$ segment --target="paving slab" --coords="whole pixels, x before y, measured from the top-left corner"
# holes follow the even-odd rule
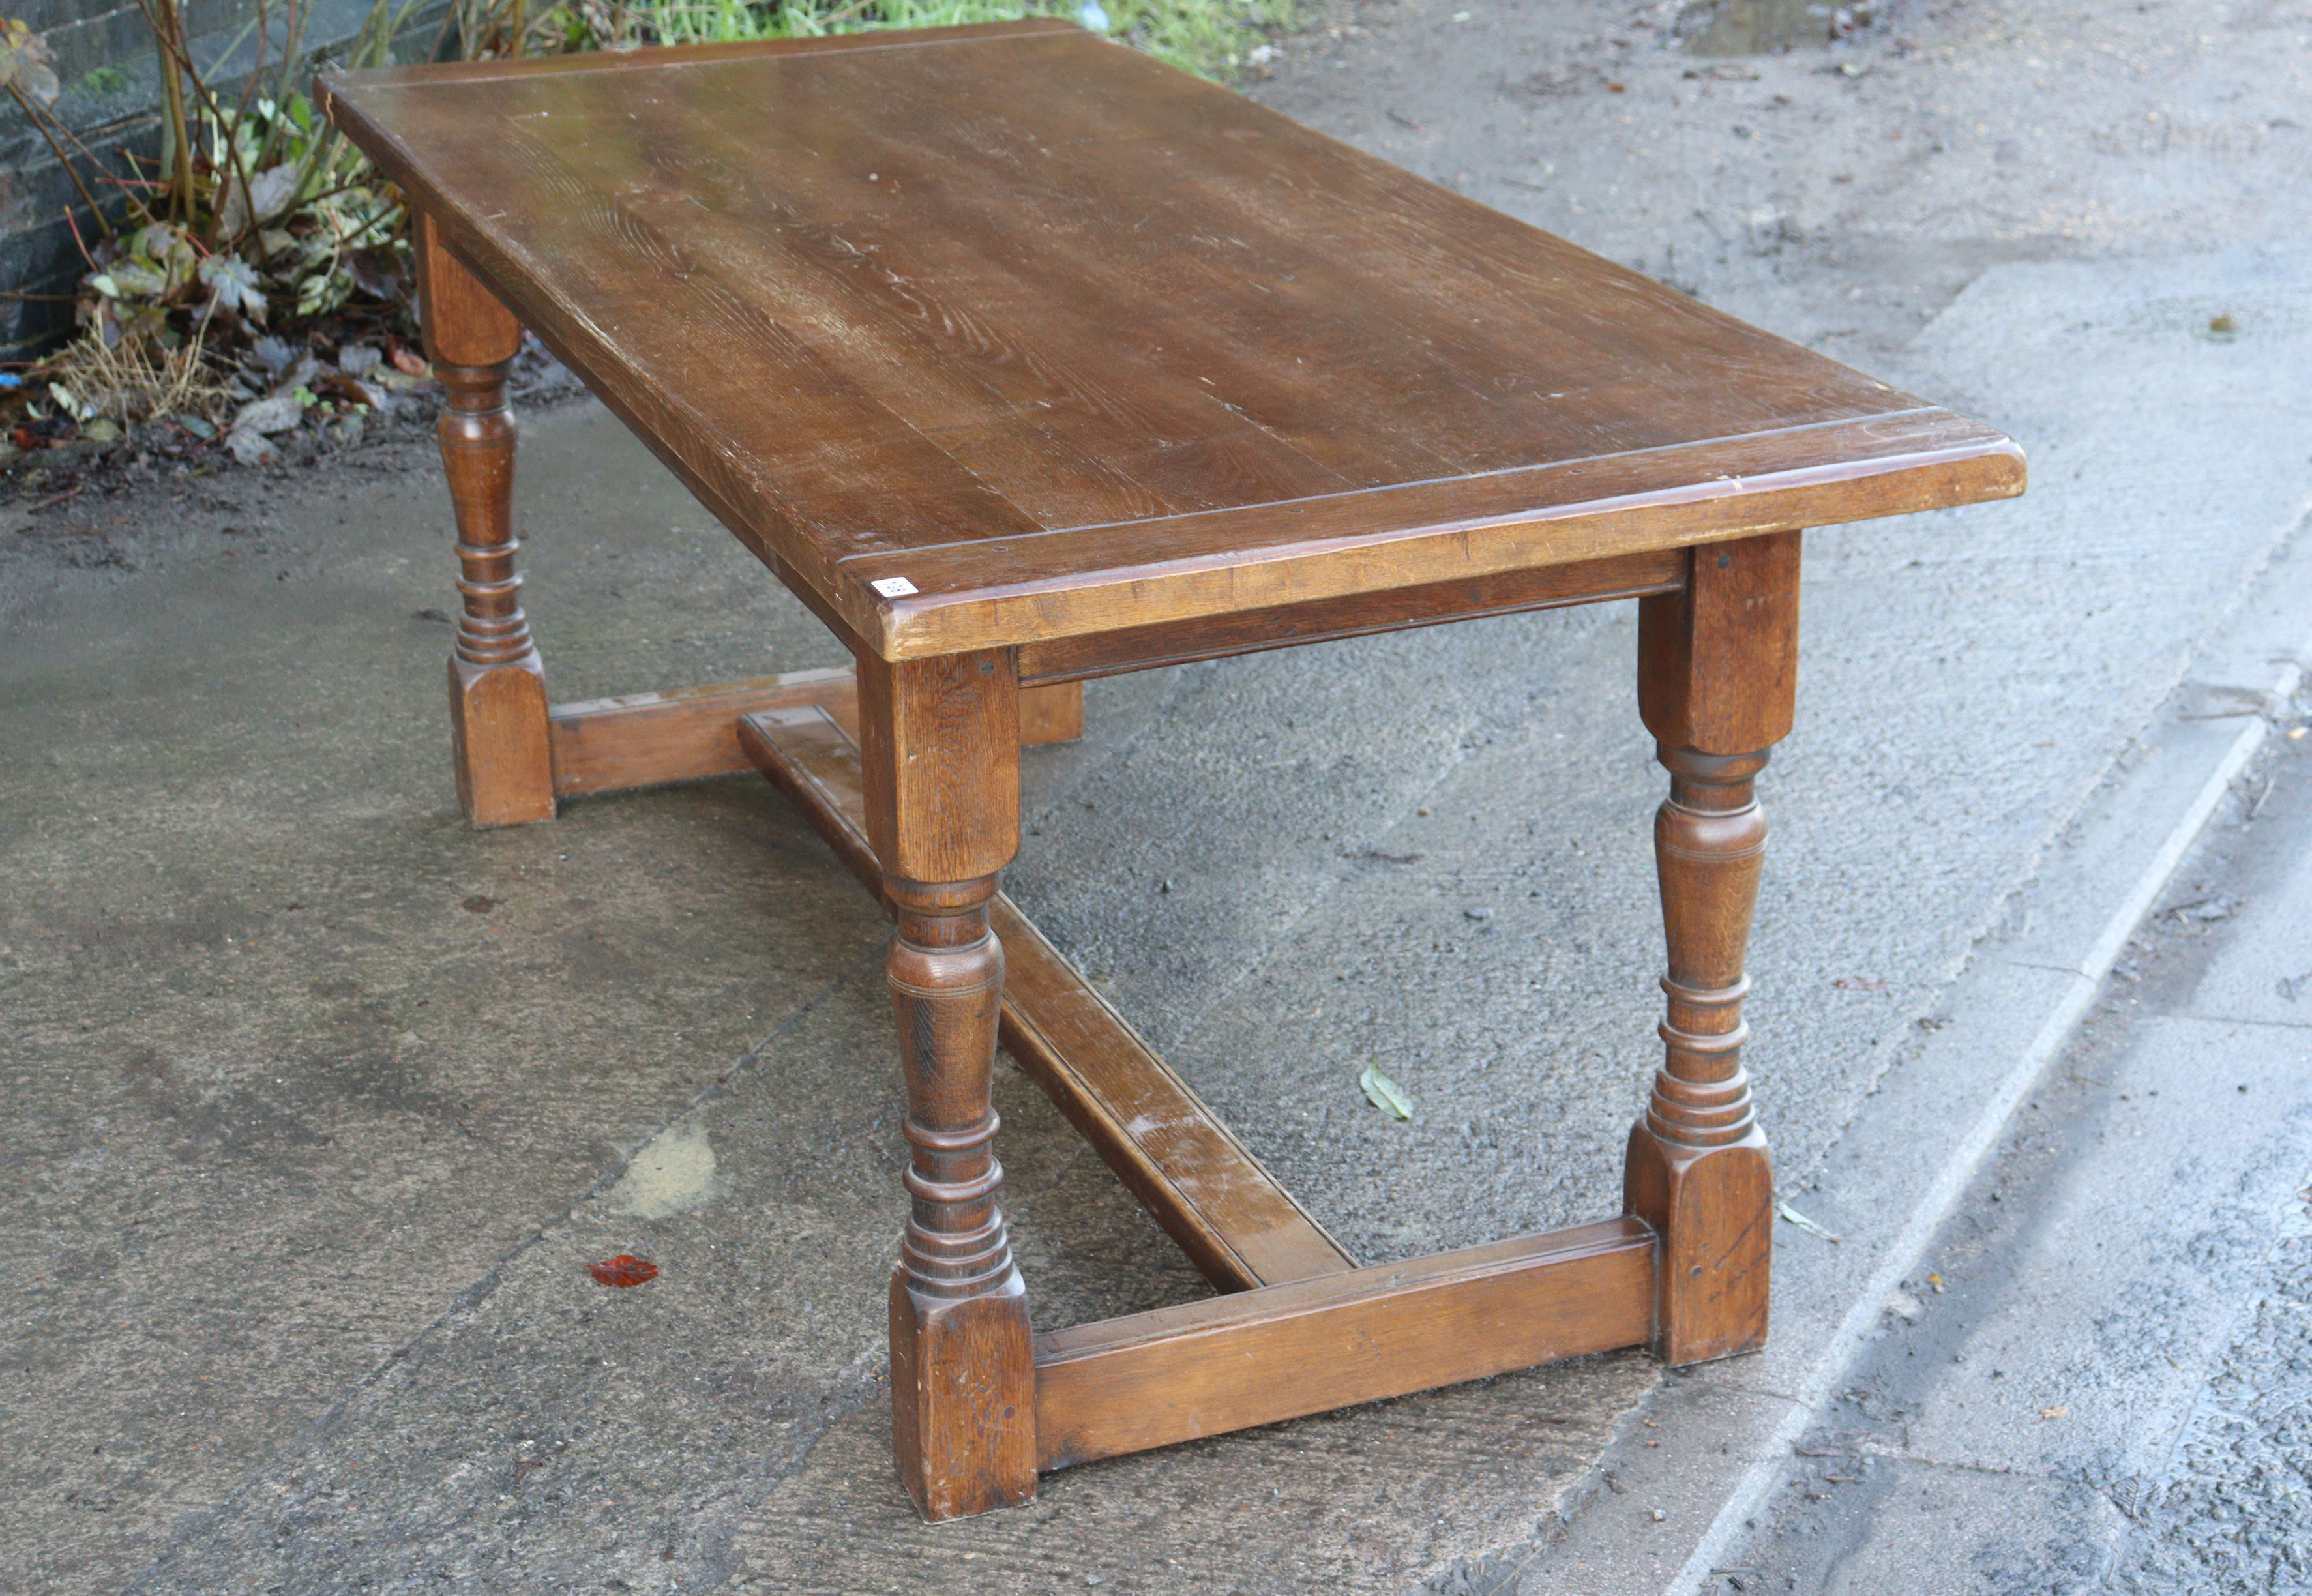
[[[2224,1016],[2224,992],[2255,993],[2290,961],[2285,934],[2305,914],[2299,865],[2312,814],[2299,745],[2278,739],[2133,945],[2137,978],[2115,982],[2075,1044],[2015,1122],[1913,1279],[1905,1283],[1750,1533],[1721,1554],[1748,1589],[2244,1592],[2299,1589],[2312,1574],[2312,1531],[2302,1508],[2312,1272],[2312,1018],[2282,1022]],[[2238,911],[2211,923],[2186,912],[2211,885]]]

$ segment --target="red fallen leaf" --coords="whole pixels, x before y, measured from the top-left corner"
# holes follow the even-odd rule
[[[659,1271],[656,1266],[648,1260],[624,1254],[590,1266],[590,1273],[597,1283],[607,1287],[624,1288],[639,1285],[657,1277]]]
[[[422,376],[427,373],[428,364],[423,355],[407,348],[397,340],[389,340],[389,359],[398,370],[409,376]]]
[[[1839,990],[1867,992],[1883,992],[1888,990],[1890,983],[1887,978],[1854,976],[1837,978],[1833,984]]]

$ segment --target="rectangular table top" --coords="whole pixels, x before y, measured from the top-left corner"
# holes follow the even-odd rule
[[[451,246],[773,567],[889,659],[1012,645],[2008,495],[2023,489],[2022,454],[2008,439],[1067,22],[1034,20],[976,27],[337,74],[320,84],[323,108],[441,227]]]

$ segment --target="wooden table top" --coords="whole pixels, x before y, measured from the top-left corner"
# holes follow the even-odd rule
[[[451,246],[768,564],[887,659],[1056,638],[2009,495],[2023,490],[2023,457],[2010,441],[1214,87],[1064,22],[1039,20],[970,28],[333,74],[320,86],[324,108],[436,222]]]

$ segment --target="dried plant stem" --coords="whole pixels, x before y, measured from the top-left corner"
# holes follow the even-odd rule
[[[198,332],[178,350],[155,353],[143,338],[125,338],[108,348],[100,331],[95,329],[69,346],[46,370],[95,412],[126,422],[211,409],[228,396],[223,385],[213,380],[206,368],[204,338]]]
[[[176,0],[144,0],[146,15],[161,51],[167,122],[173,163],[170,214],[172,221],[180,219],[194,204],[191,134],[185,102],[183,75],[190,62],[181,37],[181,21]]]

